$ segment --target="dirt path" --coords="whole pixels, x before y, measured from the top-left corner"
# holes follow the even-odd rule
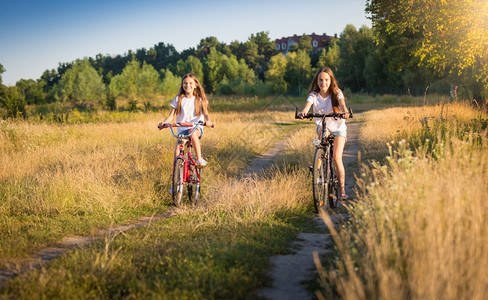
[[[103,229],[93,236],[85,237],[74,236],[65,238],[60,241],[51,247],[45,248],[35,253],[29,257],[11,264],[4,269],[0,269],[0,288],[4,286],[7,280],[15,276],[28,271],[45,265],[49,263],[54,259],[72,249],[84,247],[98,240],[135,228],[147,225],[155,221],[172,216],[175,213],[171,210],[168,212],[147,217],[140,218],[136,223]]]
[[[269,274],[272,279],[272,286],[261,289],[256,293],[261,297],[272,300],[277,299],[284,300],[291,299],[315,299],[316,297],[308,291],[304,283],[313,279],[315,268],[313,260],[313,253],[317,252],[320,256],[326,252],[326,248],[332,241],[331,235],[324,233],[306,233],[302,232],[297,235],[297,240],[291,245],[291,249],[297,249],[292,254],[275,256],[270,258],[270,263],[272,267]],[[354,193],[353,188],[355,184],[354,170],[355,168],[359,150],[358,137],[360,123],[356,122],[348,124],[348,139],[343,155],[343,159],[346,170],[346,191],[350,197],[354,197]],[[330,216],[335,225],[347,218],[347,214],[336,214]],[[314,218],[320,228],[323,228],[324,232],[328,231],[325,224],[318,216]]]
[[[312,254],[315,250],[320,254],[325,253],[326,245],[332,241],[327,234],[301,233],[297,235],[297,240],[292,247],[299,250],[290,255],[276,256],[271,258],[272,269],[270,275],[273,280],[273,286],[258,291],[259,295],[269,299],[307,299],[312,297],[301,283],[313,277],[314,267]],[[7,280],[19,274],[45,265],[57,257],[72,249],[86,246],[97,240],[131,229],[147,225],[155,221],[172,216],[175,213],[171,209],[169,212],[139,219],[136,223],[100,230],[96,235],[88,237],[67,237],[51,247],[40,250],[29,257],[11,264],[4,269],[0,269],[0,288],[5,284]],[[267,168],[272,165],[274,157],[285,148],[287,137],[275,143],[270,150],[253,160],[243,176],[257,176]],[[357,159],[357,123],[350,123],[348,133],[349,135],[344,154],[344,162],[347,170],[349,164]],[[353,193],[351,189],[354,185],[354,178],[351,172],[347,172],[346,187],[349,196]],[[324,227],[324,231],[327,231],[321,219],[316,217],[317,224]],[[333,220],[338,221],[343,217],[337,214]]]

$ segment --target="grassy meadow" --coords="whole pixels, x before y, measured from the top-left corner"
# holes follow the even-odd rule
[[[350,210],[351,220],[337,231],[330,226],[336,243],[337,257],[330,261],[322,261],[324,267],[319,267],[323,290],[319,294],[319,298],[364,299],[485,299],[488,292],[488,206],[486,199],[488,192],[488,115],[465,103],[455,103],[420,107],[406,107],[367,111],[363,116],[365,122],[361,129],[360,139],[365,157],[383,157],[379,160],[371,160],[363,164],[359,177],[358,189],[360,195],[355,206]]]
[[[289,244],[300,230],[315,230],[311,221],[312,211],[306,162],[311,159],[313,148],[310,142],[314,131],[310,124],[293,120],[294,110],[262,104],[256,111],[236,112],[236,104],[228,105],[223,101],[222,108],[210,114],[217,127],[205,130],[202,148],[209,165],[205,168],[201,202],[196,209],[189,205],[176,209],[177,215],[140,228],[109,236],[83,249],[72,251],[53,261],[50,265],[10,279],[0,294],[0,298],[163,298],[244,298],[267,280],[268,257],[277,253],[287,253]],[[140,218],[174,209],[168,193],[175,140],[168,130],[160,131],[156,127],[166,114],[149,112],[123,116],[123,120],[110,120],[99,118],[93,122],[65,123],[25,121],[0,121],[0,223],[0,268],[14,267],[15,263],[67,236],[88,236],[96,233],[102,228],[135,222]],[[280,139],[288,139],[288,146],[278,159],[280,163],[267,173],[263,179],[241,177],[249,162]]]
[[[136,222],[141,217],[174,210],[177,214],[142,227],[110,235],[86,247],[68,252],[45,266],[10,279],[0,291],[0,299],[62,298],[191,299],[254,298],[256,289],[268,283],[268,258],[273,255],[289,253],[289,246],[299,232],[316,232],[309,175],[306,167],[313,157],[314,125],[310,122],[293,120],[295,105],[301,108],[304,100],[282,96],[268,99],[216,99],[211,115],[216,127],[205,131],[201,148],[209,165],[205,168],[201,200],[197,208],[186,205],[175,210],[168,195],[174,146],[174,139],[167,130],[159,131],[155,128],[168,112],[70,113],[68,121],[58,122],[52,120],[0,121],[0,268],[12,267],[35,251],[54,244],[65,236],[91,236],[103,228]],[[486,283],[477,278],[488,278],[481,267],[486,267],[486,206],[480,198],[486,188],[486,117],[466,104],[441,104],[445,99],[396,98],[392,96],[372,97],[352,95],[349,105],[362,116],[349,121],[362,123],[360,138],[363,150],[358,203],[351,211],[351,221],[335,233],[337,256],[326,258],[327,269],[320,269],[321,295],[348,298],[423,298],[432,296],[478,295],[467,290],[486,291]],[[286,146],[276,159],[277,164],[260,177],[241,177],[251,160],[281,139],[286,139]],[[454,286],[457,293],[433,294],[442,290],[455,277],[459,279]],[[453,275],[455,267],[461,271]]]

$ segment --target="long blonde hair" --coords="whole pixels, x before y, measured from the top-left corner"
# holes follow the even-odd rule
[[[180,88],[178,95],[178,102],[176,110],[177,116],[181,110],[181,100],[186,94],[183,88],[183,81],[188,77],[192,78],[195,82],[196,86],[194,91],[195,101],[195,112],[196,116],[200,116],[202,112],[201,109],[202,109],[204,114],[208,114],[209,104],[203,87],[200,83],[198,79],[195,74],[191,73],[186,73],[182,78]]]
[[[334,112],[342,112],[342,111],[339,104],[338,95],[339,90],[337,82],[330,67],[325,66],[327,67],[320,68],[316,74],[309,88],[309,94],[313,92],[320,92],[320,88],[317,83],[319,74],[323,72],[327,73],[330,77],[331,82],[330,83],[328,90],[328,92],[331,98]]]

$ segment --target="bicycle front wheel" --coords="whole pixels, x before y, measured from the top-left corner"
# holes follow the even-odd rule
[[[183,159],[179,158],[178,158],[175,163],[173,173],[173,194],[172,192],[173,203],[177,206],[181,206],[182,202],[183,195],[184,175],[184,163]]]
[[[331,174],[329,184],[329,193],[328,198],[329,208],[337,208],[340,197],[340,189],[337,170],[334,163],[333,164],[332,159],[329,159],[329,169],[331,170]]]
[[[312,178],[313,182],[312,184],[313,188],[313,197],[315,210],[317,213],[321,210],[324,210],[327,202],[328,188],[329,187],[327,178],[328,172],[326,168],[327,164],[326,163],[327,158],[325,149],[321,148],[317,148],[315,153]]]

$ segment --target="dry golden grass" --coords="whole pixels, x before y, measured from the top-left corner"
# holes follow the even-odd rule
[[[368,121],[361,126],[359,140],[363,149],[368,149],[369,154],[383,153],[387,148],[387,143],[403,138],[406,138],[413,133],[419,131],[423,124],[431,122],[435,120],[456,118],[462,121],[467,121],[478,117],[478,112],[468,105],[461,103],[455,103],[447,104],[444,103],[430,106],[418,106],[390,108],[379,110],[371,110],[364,113],[361,118]]]
[[[135,120],[122,123],[111,122],[68,125],[50,124],[15,121],[0,121],[0,221],[0,264],[11,258],[23,257],[30,251],[46,246],[67,235],[84,235],[96,232],[99,228],[131,221],[141,216],[168,209],[171,204],[169,190],[175,139],[168,130],[158,131],[156,126],[165,116],[161,114],[152,113],[138,116]],[[239,176],[252,158],[268,149],[275,141],[286,136],[291,129],[277,124],[288,122],[292,118],[292,113],[263,111],[255,113],[212,113],[212,119],[216,125],[215,129],[206,128],[202,143],[203,153],[209,164],[204,173],[203,198],[229,193],[219,188],[219,192],[215,192],[215,187],[222,187],[219,180],[228,178],[231,183]],[[251,193],[255,191],[248,186],[242,188]]]
[[[488,292],[488,205],[485,198],[488,193],[488,136],[486,131],[466,133],[459,139],[459,120],[469,121],[478,117],[486,124],[487,116],[468,105],[454,104],[447,107],[435,107],[391,109],[383,111],[382,118],[374,118],[379,112],[365,114],[366,122],[361,137],[368,143],[383,143],[389,140],[398,141],[398,137],[407,137],[406,141],[395,143],[384,165],[374,163],[370,168],[365,168],[360,180],[361,198],[351,212],[352,220],[337,232],[331,227],[341,257],[328,272],[321,268],[321,282],[324,287],[323,295],[334,297],[334,290],[344,299],[485,299]],[[422,149],[413,152],[409,147],[408,137],[420,130],[420,120],[427,117],[443,120],[443,137],[437,145],[432,145],[432,154]],[[415,116],[412,121],[404,119],[408,116]]]

